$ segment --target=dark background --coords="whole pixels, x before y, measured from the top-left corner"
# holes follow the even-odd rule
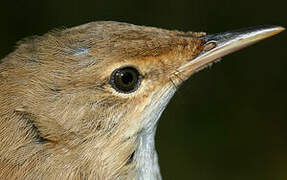
[[[190,78],[174,97],[161,118],[157,135],[157,146],[163,179],[225,180],[287,180],[287,134],[286,129],[287,121],[287,84],[287,31],[246,49],[223,58],[222,62],[200,72]],[[3,57],[13,50],[16,42],[22,38],[36,34],[40,35],[54,28],[69,27],[97,20],[110,20],[127,22],[142,25],[148,25],[170,29],[215,32],[263,24],[273,24],[287,27],[286,0],[265,1],[261,0],[242,0],[238,1],[224,0],[148,0],[142,1],[130,0],[100,1],[94,0],[86,1],[64,0],[28,1],[20,0],[18,1],[2,1],[0,9],[0,57]]]

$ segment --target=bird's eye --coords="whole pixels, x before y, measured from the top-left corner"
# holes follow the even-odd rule
[[[141,80],[141,76],[137,69],[133,67],[129,66],[128,67],[124,67],[114,70],[111,75],[110,79],[110,83],[113,88],[119,92],[124,93],[129,93],[133,92],[137,89],[140,84]]]

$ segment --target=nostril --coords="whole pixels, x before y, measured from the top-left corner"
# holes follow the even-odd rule
[[[212,42],[208,42],[205,46],[203,50],[206,51],[208,51],[216,47],[217,45],[218,44],[214,41],[210,41]]]

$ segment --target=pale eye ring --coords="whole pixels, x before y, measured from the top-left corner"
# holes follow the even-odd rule
[[[136,91],[140,84],[142,79],[142,77],[139,72],[135,67],[130,66],[126,66],[117,69],[112,72],[110,79],[110,83],[113,88],[117,91],[121,93],[130,93]]]

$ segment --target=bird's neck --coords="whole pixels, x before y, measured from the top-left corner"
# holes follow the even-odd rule
[[[137,154],[137,175],[139,180],[160,180],[161,178],[160,169],[158,164],[158,160],[157,153],[155,149],[155,136],[156,128],[154,128],[154,131],[150,133],[144,132],[142,132],[139,136],[139,142]]]
[[[138,140],[138,146],[136,154],[136,158],[137,176],[139,180],[161,180],[160,167],[159,169],[157,153],[155,149],[155,138],[157,123],[160,117],[172,96],[173,96],[176,90],[177,89],[171,88],[158,94],[154,94],[155,97],[160,96],[162,98],[156,98],[161,100],[157,101],[152,100],[151,105],[154,108],[148,108],[143,113],[147,114],[142,117],[148,117],[145,119],[146,123],[145,128],[139,133]]]

